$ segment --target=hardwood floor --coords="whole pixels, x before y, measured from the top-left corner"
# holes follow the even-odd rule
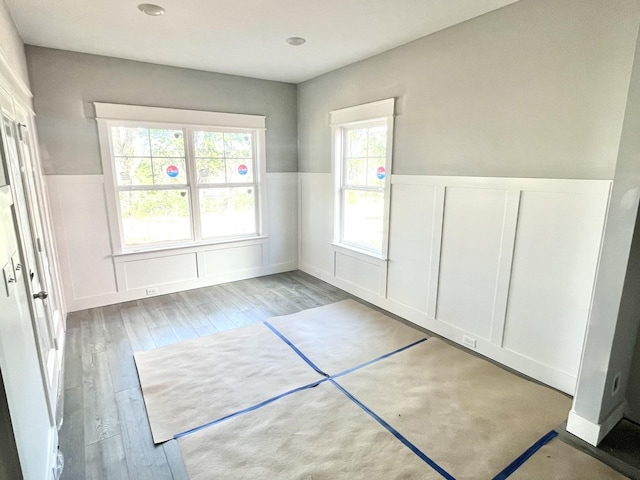
[[[168,344],[262,321],[273,316],[288,314],[350,298],[349,294],[302,272],[296,271],[230,283],[77,312],[69,314],[67,324],[64,381],[64,422],[60,431],[60,448],[66,458],[62,480],[184,480],[188,479],[176,442],[170,441],[158,446],[153,445],[132,352],[160,347]]]

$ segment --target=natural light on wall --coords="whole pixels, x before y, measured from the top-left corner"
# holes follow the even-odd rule
[[[380,257],[385,258],[387,251],[388,216],[389,206],[389,179],[388,175],[391,171],[391,162],[394,100],[390,99],[331,112],[331,121],[334,134],[334,164],[336,197],[334,243]]]

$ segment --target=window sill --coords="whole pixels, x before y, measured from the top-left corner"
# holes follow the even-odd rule
[[[354,256],[362,258],[364,260],[376,260],[380,262],[387,262],[388,258],[386,256],[368,250],[345,244],[341,243],[333,242],[329,243],[338,250],[342,250],[346,253],[351,254]]]
[[[269,237],[261,235],[262,236],[256,236],[244,238],[236,238],[205,242],[176,245],[168,245],[136,250],[128,250],[118,253],[111,254],[115,263],[121,263],[136,260],[163,257],[172,255],[230,248],[237,246],[245,246],[263,243]]]

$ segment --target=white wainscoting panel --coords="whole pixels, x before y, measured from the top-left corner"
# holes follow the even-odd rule
[[[111,248],[102,175],[70,176],[46,176],[52,209],[52,216],[60,258],[63,284],[66,299],[82,299],[117,292],[113,261],[111,257]]]
[[[270,241],[264,244],[264,265],[297,265],[298,227],[298,175],[294,173],[267,173],[266,178],[267,183],[266,216],[266,233]]]
[[[168,285],[182,282],[190,280],[197,280],[198,276],[198,271],[196,257],[196,253],[188,253],[184,254],[130,261],[123,263],[126,285],[126,289],[130,290],[155,286]]]
[[[230,281],[293,270],[297,265],[297,173],[267,173],[264,177],[266,197],[263,213],[265,235],[261,238],[214,244],[114,255],[111,249],[103,175],[58,175],[45,177],[50,191],[54,229],[62,267],[63,283],[68,310],[73,311],[142,298],[147,295],[147,289],[153,287],[158,295]]]
[[[474,188],[447,187],[445,192],[444,213],[436,319],[448,323],[485,340],[490,340],[491,336],[500,258],[508,194],[506,190]]]
[[[319,278],[332,277],[334,267],[334,251],[331,245],[333,238],[333,176],[329,173],[299,173],[299,217],[299,257],[298,264],[303,265],[305,270]]]
[[[439,241],[441,219],[438,215],[438,199],[439,187],[431,185],[417,185],[395,184],[392,187],[392,198],[390,218],[389,259],[388,265],[387,298],[423,313],[427,314],[429,303],[428,296],[432,282],[437,279],[437,257],[433,255],[434,243]]]
[[[359,255],[355,252],[351,252],[345,251],[339,247],[335,247],[341,249],[335,252],[335,278],[343,283],[349,284],[358,289],[365,290],[369,293],[379,296],[383,295],[386,269],[382,260],[370,259],[363,255]]]
[[[200,254],[204,259],[204,270],[203,275],[207,277],[213,277],[225,275],[231,273],[257,269],[262,266],[262,244],[242,246],[207,251]]]
[[[333,225],[333,187],[331,174],[300,173],[300,268],[378,306],[565,392],[573,394],[591,300],[611,182],[587,180],[392,175],[392,181],[388,263],[331,245]]]
[[[602,192],[523,191],[521,197],[503,346],[507,349],[536,360],[573,376],[577,376],[598,259],[600,242],[607,204],[602,201]]]

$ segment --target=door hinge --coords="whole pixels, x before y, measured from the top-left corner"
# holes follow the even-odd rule
[[[26,124],[19,123],[18,126],[18,133],[19,139],[20,141],[24,141],[23,128],[27,128]]]

